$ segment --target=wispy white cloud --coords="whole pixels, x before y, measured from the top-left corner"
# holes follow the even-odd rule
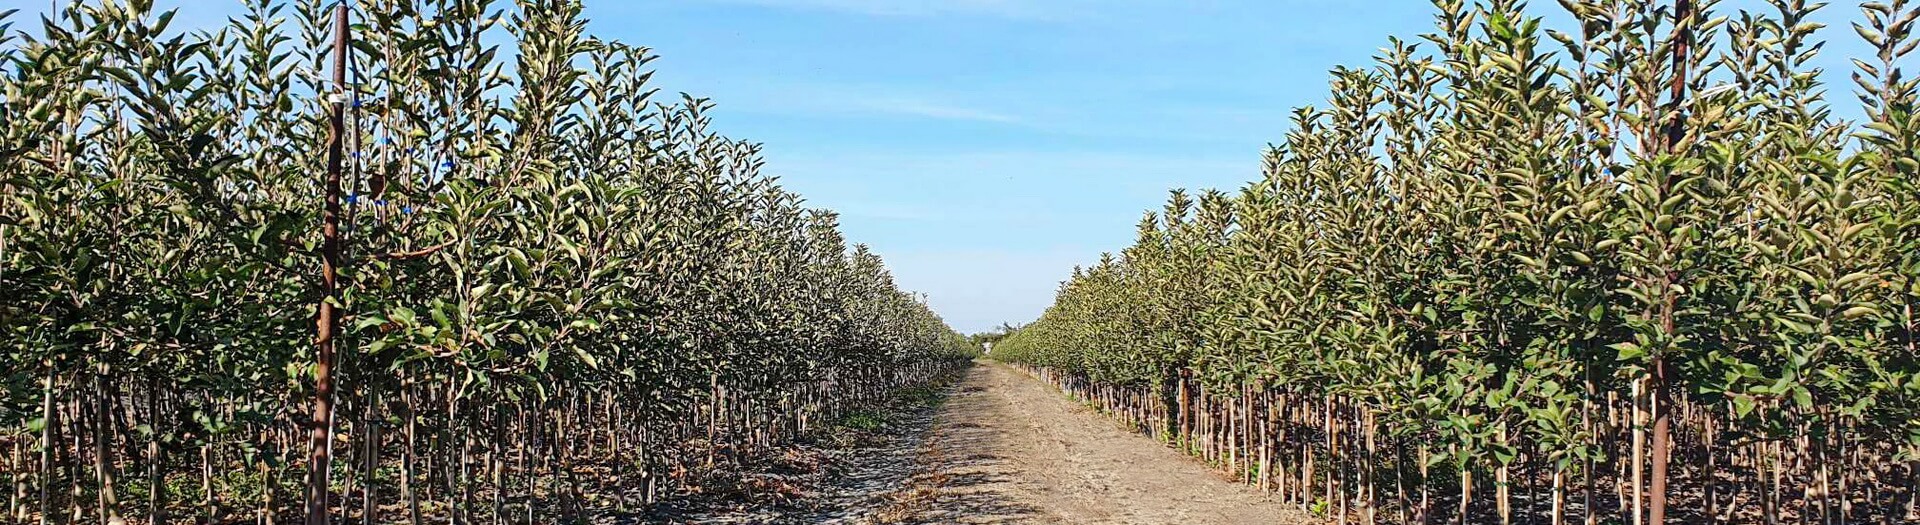
[[[877,99],[862,99],[853,105],[874,113],[923,117],[935,119],[986,122],[1014,124],[1022,122],[1019,117],[983,109],[913,98],[881,98]]]
[[[1260,176],[1259,152],[1255,150],[1223,156],[1089,150],[1049,150],[1035,149],[932,151],[794,150],[775,144],[768,149],[774,170],[802,176],[806,185],[828,180],[854,187],[868,187],[874,184],[899,184],[901,190],[922,189],[908,194],[952,198],[958,190],[999,197],[1033,191],[1038,198],[1054,189],[1074,187],[1097,181],[1096,190],[1103,193],[1143,191],[1154,196],[1168,188],[1181,185],[1233,189]],[[964,188],[927,187],[929,179],[943,184],[969,182]]]
[[[737,89],[716,98],[729,101],[728,109],[755,113],[804,116],[869,117],[919,119],[1015,125],[1028,125],[1028,119],[1017,113],[993,109],[968,101],[970,97],[907,86],[848,84],[827,84],[807,82],[742,82],[732,85]]]
[[[1025,120],[1015,115],[937,98],[903,94],[889,95],[855,92],[838,92],[800,100],[790,100],[779,106],[782,112],[878,117],[888,117],[1005,124],[1023,124]]]
[[[871,16],[900,16],[915,17],[956,15],[985,16],[1020,19],[1037,19],[1057,17],[1078,2],[1064,2],[1060,0],[698,0],[703,2],[762,6],[787,9],[843,12]]]

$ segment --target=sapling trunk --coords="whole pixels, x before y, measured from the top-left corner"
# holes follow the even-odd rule
[[[306,514],[306,525],[328,525],[330,521],[330,489],[332,404],[334,391],[333,374],[335,338],[340,327],[337,309],[341,303],[337,282],[339,269],[344,262],[339,221],[342,213],[342,167],[344,158],[345,124],[346,70],[348,47],[348,7],[343,3],[335,7],[333,21],[334,38],[332,51],[333,73],[333,99],[330,103],[326,171],[322,186],[324,207],[321,230],[321,298],[317,306],[315,346],[314,385],[310,423],[312,433],[309,445]]]
[[[1651,493],[1648,511],[1648,522],[1654,525],[1664,525],[1667,497],[1668,465],[1671,449],[1670,443],[1671,433],[1670,427],[1672,418],[1667,393],[1666,367],[1664,358],[1656,358],[1653,364],[1653,373],[1650,379],[1650,387],[1651,394],[1650,404],[1654,419],[1652,433],[1651,453],[1652,469]]]
[[[43,383],[41,414],[42,426],[39,439],[40,453],[40,464],[38,473],[40,480],[38,503],[40,507],[39,514],[39,525],[47,525],[54,513],[54,506],[51,494],[51,487],[55,484],[54,477],[53,453],[58,445],[54,439],[53,432],[57,424],[54,407],[55,377],[50,369]]]
[[[1646,455],[1645,444],[1645,407],[1648,401],[1644,386],[1647,380],[1642,377],[1636,377],[1632,382],[1633,393],[1631,411],[1631,471],[1630,496],[1632,501],[1630,522],[1634,525],[1643,525],[1644,510],[1644,469]]]

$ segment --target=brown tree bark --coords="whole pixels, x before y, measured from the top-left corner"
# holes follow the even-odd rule
[[[339,295],[337,286],[338,270],[343,261],[339,218],[341,214],[341,185],[344,148],[345,79],[348,48],[347,6],[343,2],[334,9],[333,82],[336,92],[330,106],[327,163],[323,189],[321,293],[316,322],[316,359],[314,367],[315,386],[312,403],[308,465],[306,525],[327,525],[330,521],[329,490],[331,431],[335,337],[339,327]]]

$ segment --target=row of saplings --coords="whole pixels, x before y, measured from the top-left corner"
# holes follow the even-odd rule
[[[1452,450],[1436,453],[1432,434],[1394,432],[1368,404],[1322,394],[1300,394],[1248,384],[1235,391],[1212,394],[1197,381],[1170,381],[1171,389],[1119,385],[1057,368],[1021,365],[1027,372],[1147,434],[1159,438],[1265,492],[1318,514],[1367,523],[1515,522],[1604,520],[1634,513],[1630,466],[1603,459],[1580,463],[1587,471],[1556,471],[1541,451],[1516,441],[1510,466],[1485,467],[1486,460],[1454,461]],[[1676,522],[1760,523],[1772,514],[1782,523],[1846,514],[1845,523],[1903,523],[1916,519],[1915,466],[1898,460],[1900,448],[1879,444],[1820,445],[1831,433],[1851,431],[1840,428],[1782,437],[1748,436],[1726,432],[1727,416],[1713,417],[1691,404],[1682,407],[1674,454],[1685,463],[1669,484],[1679,488],[1668,500]],[[1607,448],[1630,446],[1630,409],[1617,405],[1602,410],[1604,420],[1591,422]],[[1556,501],[1552,492],[1557,488],[1571,493]]]
[[[7,483],[0,523],[553,523],[646,518],[662,505],[712,492],[790,441],[890,394],[965,366],[973,350],[917,296],[899,288],[876,253],[844,239],[833,211],[810,209],[763,172],[757,146],[711,132],[705,99],[655,101],[647,50],[585,35],[580,3],[569,0],[371,0],[356,2],[249,0],[227,25],[190,31],[147,1],[71,1],[30,24],[0,8],[0,483]]]
[[[1781,0],[1760,11],[1727,12],[1706,1],[1576,0],[1559,3],[1579,26],[1550,31],[1518,1],[1437,1],[1439,27],[1419,45],[1393,39],[1373,68],[1335,70],[1329,107],[1300,109],[1287,139],[1267,154],[1265,176],[1236,192],[1175,193],[1163,212],[1147,214],[1135,245],[1076,271],[1041,318],[1007,337],[991,352],[1286,500],[1347,523],[1892,523],[1920,521],[1920,195],[1920,122],[1914,121],[1916,83],[1904,73],[1920,8],[1911,2],[1864,2],[1854,32],[1876,52],[1852,63],[1862,122],[1835,119],[1814,65],[1824,25],[1808,21],[1825,5]]]

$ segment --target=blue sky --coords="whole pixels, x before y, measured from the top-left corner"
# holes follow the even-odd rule
[[[765,142],[769,169],[814,205],[842,211],[847,235],[883,254],[902,286],[929,294],[932,305],[958,329],[970,332],[1037,317],[1071,269],[1129,244],[1141,212],[1158,206],[1172,187],[1234,187],[1257,176],[1261,149],[1285,131],[1289,108],[1324,98],[1326,71],[1337,64],[1365,62],[1388,34],[1422,32],[1430,26],[1430,7],[1425,1],[1370,2],[1363,13],[1347,1],[943,0],[652,0],[587,2],[593,33],[655,48],[661,56],[656,77],[664,88],[712,97],[719,105],[715,124],[730,135]]]
[[[1262,148],[1283,136],[1291,108],[1324,101],[1327,71],[1338,64],[1365,65],[1390,34],[1409,39],[1432,28],[1432,6],[1422,0],[584,0],[592,34],[656,49],[657,86],[714,99],[716,128],[729,136],[764,142],[769,171],[815,206],[839,210],[849,239],[868,244],[885,257],[901,286],[928,294],[932,305],[957,328],[968,333],[1037,317],[1071,269],[1129,244],[1141,213],[1159,206],[1169,188],[1235,188],[1256,177]],[[1845,21],[1855,13],[1847,1],[1823,12],[1830,52],[1821,61],[1834,71],[1846,71],[1844,54],[1863,54]],[[184,5],[181,22],[204,28],[238,4],[228,0],[162,0],[161,5]],[[1549,26],[1567,28],[1554,1],[1537,1],[1534,9],[1554,20]],[[1759,0],[1728,0],[1721,10],[1761,7]],[[1838,114],[1858,114],[1841,99]],[[1832,86],[1842,99],[1849,85]]]
[[[658,77],[668,89],[711,95],[719,104],[718,126],[737,136],[765,142],[770,170],[814,204],[842,211],[849,238],[868,243],[886,258],[902,286],[929,294],[932,305],[958,329],[969,332],[1036,318],[1073,267],[1130,244],[1141,212],[1160,206],[1169,188],[1235,188],[1257,176],[1262,147],[1285,133],[1290,108],[1324,101],[1328,69],[1340,64],[1365,65],[1391,34],[1409,39],[1432,30],[1432,8],[1427,0],[657,0],[588,2],[592,31],[658,49]],[[1826,10],[1835,51],[1858,49],[1843,21],[1854,9],[1840,2]],[[1539,1],[1536,10],[1555,19],[1564,18],[1553,1]],[[1723,8],[1757,8],[1758,2],[1733,0]],[[1845,71],[1838,54],[1829,54],[1830,67]]]

